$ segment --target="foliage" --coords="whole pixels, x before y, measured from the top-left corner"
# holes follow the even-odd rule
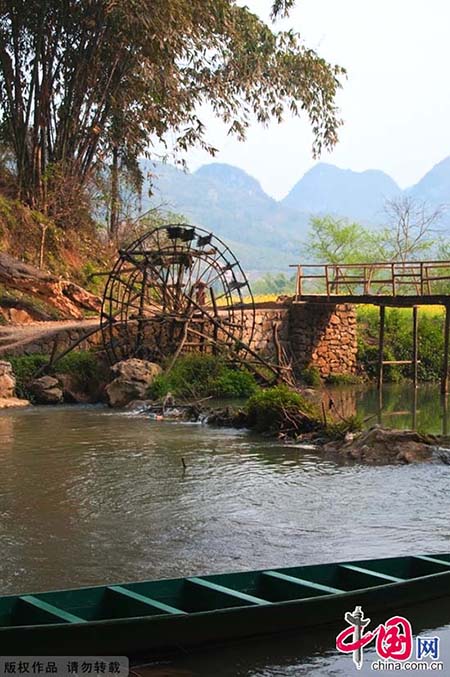
[[[422,382],[440,379],[443,350],[443,327],[444,319],[442,309],[438,307],[428,309],[421,307],[418,312],[419,344],[418,350],[420,363],[418,367],[419,378]],[[387,309],[386,314],[384,360],[408,360],[412,358],[412,309]],[[376,366],[378,358],[378,339],[379,317],[378,309],[372,306],[361,306],[358,310],[358,362],[361,368],[368,376],[372,377],[376,376]],[[410,377],[412,367],[408,365],[385,365],[384,370],[384,377],[386,381],[397,382],[402,379]]]
[[[46,211],[49,206],[58,213],[61,198],[60,181],[81,189],[89,183],[94,169],[107,168],[114,174],[111,200],[117,200],[117,172],[122,165],[129,172],[138,171],[136,160],[155,141],[166,143],[169,131],[179,151],[196,144],[214,154],[215,150],[205,139],[205,128],[197,112],[206,104],[228,125],[229,133],[243,139],[252,118],[266,124],[270,119],[281,120],[286,111],[293,115],[307,114],[313,129],[315,154],[336,144],[339,121],[334,101],[344,70],[331,65],[302,43],[298,35],[291,31],[275,32],[246,7],[231,0],[217,0],[211,4],[200,0],[124,0],[115,3],[108,0],[50,0],[46,2],[6,0],[0,6],[0,135],[9,145],[15,159],[19,196]],[[287,13],[294,0],[277,0],[273,6],[273,18]]]
[[[318,413],[315,406],[298,393],[289,389],[287,386],[282,385],[259,390],[247,401],[246,410],[249,425],[262,432],[264,431],[273,432],[279,430],[285,422],[286,418],[286,413],[296,417],[298,413],[316,423],[319,419]]]
[[[193,354],[184,356],[179,358],[169,373],[162,374],[156,378],[150,387],[149,396],[158,399],[170,392],[177,397],[193,399],[211,396],[221,398],[246,398],[257,390],[257,385],[253,376],[248,372],[229,367],[221,358],[214,356]]]
[[[325,263],[344,264],[393,261],[404,262],[433,254],[438,259],[444,260],[448,253],[448,246],[443,238],[437,240],[434,228],[444,211],[442,207],[431,210],[424,204],[408,196],[397,200],[388,201],[385,208],[388,226],[374,230],[346,220],[329,216],[312,218],[306,248],[313,260]]]
[[[225,369],[222,375],[218,376],[214,382],[214,395],[219,398],[246,398],[255,393],[258,387],[252,374],[248,372],[234,369]]]
[[[368,230],[359,224],[342,219],[338,219],[331,216],[312,217],[310,223],[310,230],[305,248],[307,253],[315,260],[326,263],[346,263],[363,262],[371,259],[371,238]]]
[[[76,377],[76,382],[80,387],[84,387],[90,383],[98,383],[107,380],[107,368],[98,358],[94,353],[86,351],[73,351],[57,362],[54,367],[47,369],[46,373],[51,375],[58,374],[69,374]],[[28,387],[29,383],[35,378],[40,369],[48,364],[50,356],[42,354],[32,354],[34,355],[12,356],[6,356],[5,359],[11,363],[16,379],[16,391],[18,396],[25,399],[32,399]]]
[[[57,362],[52,370],[54,372],[66,374],[70,374],[77,377],[82,382],[86,381],[93,378],[99,380],[107,377],[107,368],[105,365],[94,352],[84,351],[71,351]]]
[[[319,387],[321,384],[320,370],[314,365],[310,365],[302,370],[300,376],[303,383],[309,386],[314,387]]]
[[[39,369],[48,363],[48,356],[39,354],[5,357],[5,359],[11,363],[16,379],[16,393],[19,398],[30,399],[30,394],[27,387],[29,383],[35,376]]]
[[[284,294],[292,294],[295,290],[295,275],[290,277],[283,273],[274,274],[266,273],[263,277],[255,281],[252,285],[252,290],[255,295],[274,295],[274,297]]]

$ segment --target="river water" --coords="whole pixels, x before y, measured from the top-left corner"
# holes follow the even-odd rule
[[[146,416],[112,412],[100,407],[71,407],[8,410],[0,414],[0,547],[0,589],[2,594],[144,579],[427,552],[450,551],[449,494],[449,466],[438,464],[395,467],[345,466],[322,460],[311,450],[288,446],[241,431],[216,429],[200,425],[150,421]],[[354,673],[351,660],[330,650],[330,638],[322,635],[251,643],[181,658],[148,674],[272,676],[306,674],[342,675]],[[450,646],[450,632],[444,627],[450,620],[450,610],[433,607],[420,623],[424,627],[442,627],[443,647]],[[450,650],[447,665],[450,672]]]

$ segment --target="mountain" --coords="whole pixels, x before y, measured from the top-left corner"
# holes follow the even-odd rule
[[[375,223],[380,219],[384,200],[395,198],[401,194],[401,190],[394,180],[382,171],[372,170],[357,172],[346,169],[341,169],[331,164],[319,163],[306,173],[283,200],[281,204],[292,209],[314,214],[331,214],[339,216],[344,216],[357,221]]]
[[[426,202],[431,206],[450,205],[450,157],[448,157],[434,166],[420,181],[407,191],[413,197]]]
[[[290,209],[267,195],[255,179],[242,170],[227,164],[214,163],[204,166],[192,173],[187,173],[168,164],[147,165],[144,170],[153,173],[152,186],[153,196],[143,201],[143,211],[155,205],[163,205],[165,209],[184,216],[191,222],[205,227],[226,240],[246,269],[261,272],[268,270],[286,270],[290,263],[297,261],[300,242],[306,232],[309,216]]]
[[[283,200],[277,201],[266,194],[257,180],[239,168],[221,163],[212,163],[203,166],[193,173],[185,172],[169,164],[143,164],[144,174],[151,174],[152,178],[144,188],[144,195],[148,195],[151,187],[152,195],[143,200],[143,211],[153,206],[159,206],[213,232],[224,240],[233,250],[250,276],[255,277],[265,272],[289,272],[289,264],[298,262],[301,257],[302,242],[306,239],[311,216],[329,214],[376,226],[384,223],[383,207],[386,200],[409,194],[426,203],[431,208],[450,203],[450,156],[438,164],[410,189],[402,191],[392,178],[378,169],[359,172],[341,169],[330,164],[319,163],[306,173]]]

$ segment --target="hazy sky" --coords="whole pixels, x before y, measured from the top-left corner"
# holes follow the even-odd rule
[[[279,22],[279,26],[290,25],[302,34],[306,44],[330,61],[344,66],[349,74],[338,99],[345,125],[341,130],[339,143],[331,154],[324,154],[321,160],[358,171],[370,168],[381,169],[388,173],[403,187],[414,184],[427,171],[450,153],[450,3],[445,0],[300,0],[288,21]],[[245,144],[227,137],[225,128],[208,116],[208,138],[221,150],[214,160],[237,165],[257,178],[267,192],[277,198],[283,197],[296,182],[314,163],[311,153],[311,133],[306,120],[286,119],[284,123],[264,128],[257,125],[251,128]],[[193,149],[187,156],[189,168],[193,170],[212,159],[205,153]],[[271,0],[249,0],[245,3],[254,11],[266,16]]]

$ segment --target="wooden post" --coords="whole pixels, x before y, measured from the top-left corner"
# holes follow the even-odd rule
[[[383,392],[381,387],[378,391],[377,408],[377,421],[378,425],[382,425],[383,402]]]
[[[415,430],[417,429],[417,424],[418,402],[418,393],[417,389],[415,389],[413,395],[413,402],[412,423],[412,429]]]
[[[298,265],[297,270],[297,286],[296,290],[297,300],[301,299],[302,295],[302,267]]]
[[[383,367],[384,345],[385,323],[385,305],[380,305],[379,313],[380,317],[379,328],[379,342],[378,359],[377,382],[377,386],[380,391],[383,383]]]
[[[444,393],[441,397],[442,419],[442,434],[445,436],[449,435],[448,434],[448,399],[447,397]]]
[[[413,310],[413,380],[414,388],[418,388],[418,307],[414,305]]]
[[[449,358],[449,348],[450,326],[450,305],[445,306],[446,311],[445,318],[444,341],[444,352],[442,372],[441,385],[441,391],[444,395],[448,393],[448,380]]]

